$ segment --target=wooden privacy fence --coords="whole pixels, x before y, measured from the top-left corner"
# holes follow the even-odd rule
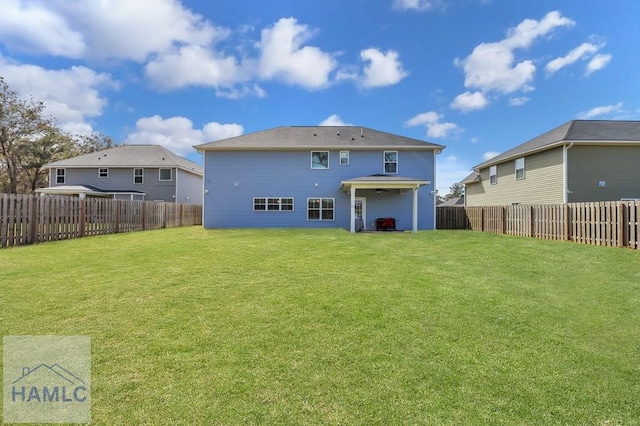
[[[640,250],[640,202],[634,201],[578,203],[547,205],[525,205],[462,207],[437,207],[436,224],[437,229],[466,229],[544,239],[572,241],[585,244],[621,247],[627,247]]]
[[[89,236],[183,226],[202,225],[202,205],[143,201],[129,201],[100,198],[92,198],[82,199],[74,197],[4,194],[0,194],[0,248]]]

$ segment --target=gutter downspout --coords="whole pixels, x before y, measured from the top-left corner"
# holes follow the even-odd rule
[[[433,166],[433,189],[431,192],[432,196],[433,210],[433,230],[437,230],[437,225],[436,221],[437,215],[437,193],[438,195],[437,188],[437,165],[436,156],[442,152],[442,148],[441,149],[435,150],[435,154],[433,158],[434,159]]]
[[[574,143],[570,142],[568,146],[566,145],[563,146],[563,183],[564,191],[563,198],[563,203],[568,203],[569,190],[568,185],[568,150],[572,147]]]

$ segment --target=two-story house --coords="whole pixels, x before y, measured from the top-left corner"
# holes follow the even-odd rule
[[[191,161],[176,155],[159,145],[120,145],[113,148],[53,162],[45,165],[49,172],[49,187],[35,190],[42,194],[50,194],[104,197],[126,200],[139,200],[172,202],[198,204],[202,203],[202,188],[203,170],[201,166]]]
[[[640,199],[640,121],[592,120],[572,120],[474,167],[474,171],[461,182],[465,185],[466,206],[524,204],[555,204],[577,202],[617,201],[625,199]]]
[[[196,146],[204,155],[204,227],[210,228],[262,227],[267,228],[307,227],[312,228],[343,227],[353,232],[363,229],[427,230],[435,228],[435,155],[442,150],[443,146],[362,127],[350,126],[293,126],[280,127]]]

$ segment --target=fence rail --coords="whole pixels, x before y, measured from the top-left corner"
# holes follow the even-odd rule
[[[618,247],[627,247],[640,250],[640,201],[622,201],[616,202],[577,203],[546,205],[526,205],[463,207],[437,207],[436,224],[437,229],[466,229],[551,240],[566,240],[584,244]]]
[[[144,201],[130,201],[96,198],[80,199],[76,197],[47,196],[12,194],[0,194],[0,248],[51,241],[107,234],[139,231],[162,228],[198,225],[202,225],[202,205],[182,204]]]

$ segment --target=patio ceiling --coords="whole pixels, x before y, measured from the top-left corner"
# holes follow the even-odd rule
[[[340,189],[346,192],[350,192],[352,187],[356,189],[391,189],[396,188],[400,189],[405,188],[418,188],[422,186],[428,185],[432,182],[426,180],[390,175],[372,175],[368,176],[358,177],[342,181]]]

